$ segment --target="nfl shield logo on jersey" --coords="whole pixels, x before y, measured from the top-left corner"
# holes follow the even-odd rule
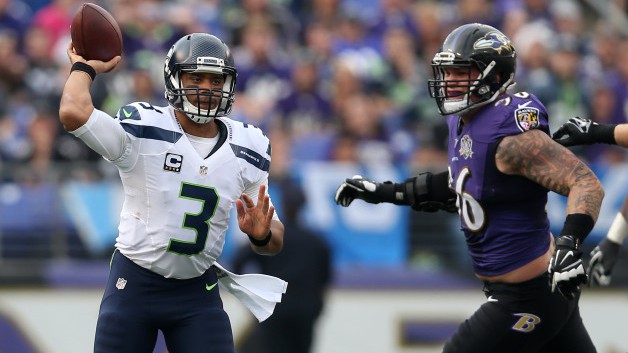
[[[128,281],[123,278],[118,278],[116,285],[117,289],[120,290],[124,289]]]
[[[201,175],[207,175],[208,169],[208,167],[206,166],[200,166],[199,173]]]

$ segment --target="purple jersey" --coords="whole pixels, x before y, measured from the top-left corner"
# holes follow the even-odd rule
[[[468,124],[461,124],[459,116],[447,116],[449,131],[449,146],[450,186],[457,193],[462,227],[475,271],[479,275],[494,276],[506,273],[522,266],[537,258],[547,251],[550,243],[549,224],[546,211],[547,189],[524,177],[504,175],[496,167],[495,158],[496,148],[504,137],[519,134],[532,129],[540,129],[549,135],[548,118],[545,107],[535,96],[524,92],[508,94],[495,102],[480,109]]]

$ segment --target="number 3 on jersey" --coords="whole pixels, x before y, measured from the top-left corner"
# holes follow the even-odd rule
[[[464,184],[466,180],[471,174],[470,170],[465,167],[460,172],[455,182],[455,191],[457,195],[457,199],[456,204],[459,210],[462,220],[468,229],[474,232],[478,231],[484,226],[485,218],[485,213],[479,202],[470,194],[464,191]]]
[[[195,242],[187,242],[172,238],[169,243],[167,251],[183,255],[191,256],[202,252],[205,247],[209,231],[209,221],[213,216],[218,205],[219,197],[215,189],[210,187],[186,183],[182,183],[179,197],[192,200],[196,200],[202,203],[202,209],[198,214],[186,213],[183,222],[183,228],[194,230],[196,233]]]

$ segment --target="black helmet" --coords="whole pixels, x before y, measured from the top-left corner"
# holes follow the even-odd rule
[[[185,113],[187,117],[198,123],[207,123],[216,117],[229,115],[234,101],[237,71],[234,66],[234,61],[229,48],[222,40],[212,35],[203,33],[193,33],[180,38],[171,48],[167,55],[164,68],[165,94],[169,104],[177,110]],[[222,90],[218,89],[207,90],[195,88],[182,88],[181,72],[194,72],[223,74],[225,80]],[[209,110],[201,109],[189,102],[186,96],[191,94],[214,97],[218,96],[222,99],[216,108]]]
[[[516,67],[516,52],[509,38],[492,26],[476,23],[461,26],[453,30],[446,38],[439,52],[433,57],[432,64],[434,79],[428,81],[430,96],[435,99],[441,114],[446,115],[465,112],[472,107],[478,107],[492,102],[510,86],[514,83],[514,79]],[[468,73],[467,79],[445,80],[445,72],[449,69],[466,69]],[[448,94],[448,87],[466,88],[463,93]],[[479,72],[478,77],[471,77],[471,68],[476,68]]]

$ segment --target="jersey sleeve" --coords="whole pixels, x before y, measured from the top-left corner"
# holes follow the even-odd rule
[[[71,133],[83,141],[85,144],[108,160],[113,161],[120,159],[125,154],[127,139],[126,133],[120,124],[118,120],[110,116],[106,113],[95,108],[88,120],[84,125],[73,131]]]
[[[239,122],[232,121],[233,126],[237,133],[231,142],[231,147],[235,154],[239,159],[242,166],[245,191],[256,203],[258,201],[259,187],[262,185],[268,185],[269,169],[270,171],[272,150],[268,137],[264,135],[260,129],[252,125]],[[277,212],[275,212],[273,219],[278,219]]]
[[[547,110],[537,97],[532,94],[525,92],[518,92],[503,99],[497,102],[495,106],[503,112],[503,120],[500,129],[506,135],[515,135],[529,130],[538,129],[549,134],[549,126]]]

